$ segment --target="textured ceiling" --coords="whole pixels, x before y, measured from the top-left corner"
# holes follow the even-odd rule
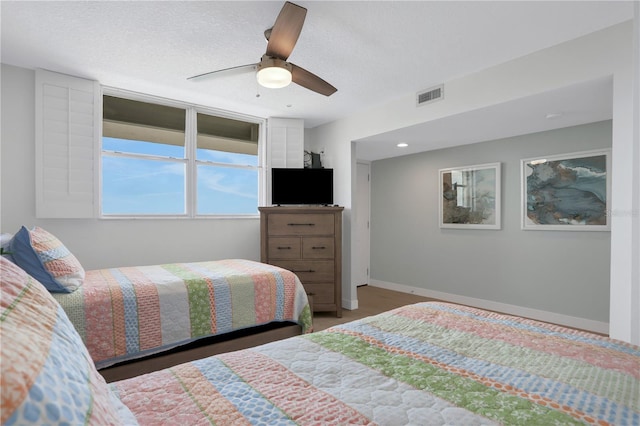
[[[483,1],[341,2],[300,1],[296,3],[309,9],[299,40],[289,60],[323,78],[339,89],[332,97],[325,97],[295,85],[282,89],[259,88],[253,73],[215,78],[199,82],[186,81],[188,77],[209,71],[258,62],[266,47],[263,31],[272,25],[284,2],[106,1],[62,2],[1,1],[1,59],[3,63],[29,68],[42,68],[98,80],[104,85],[186,101],[261,117],[302,117],[309,128],[349,116],[353,113],[486,68],[633,18],[633,2],[592,1],[532,2]]]

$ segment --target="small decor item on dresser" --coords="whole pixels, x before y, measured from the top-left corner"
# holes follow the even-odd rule
[[[321,153],[317,153],[305,150],[304,153],[304,168],[322,168]]]
[[[501,229],[501,163],[491,163],[487,164],[443,169],[440,170],[439,224],[440,228],[479,229]]]
[[[522,219],[521,226],[523,230],[602,231],[610,231],[609,207],[610,203],[610,150],[606,149],[567,154],[546,156],[521,160],[522,210]]]

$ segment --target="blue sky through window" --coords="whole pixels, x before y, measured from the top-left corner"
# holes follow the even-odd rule
[[[163,160],[147,158],[135,158],[107,155],[102,157],[102,206],[103,214],[157,214],[180,215],[186,213],[186,165],[182,162],[169,159],[184,159],[184,147],[173,145],[117,139],[105,137],[103,141],[103,150],[156,156],[168,158]],[[258,169],[229,167],[204,163],[197,166],[197,214],[254,214],[258,212]],[[227,164],[257,166],[258,156],[209,150],[197,149],[197,156],[200,161],[223,163]]]

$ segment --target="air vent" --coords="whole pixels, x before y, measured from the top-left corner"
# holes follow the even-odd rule
[[[444,95],[444,84],[436,86],[420,92],[416,96],[416,106],[420,106],[437,101],[442,100]]]

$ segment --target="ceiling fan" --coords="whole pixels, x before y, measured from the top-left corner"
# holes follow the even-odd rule
[[[205,73],[190,77],[188,80],[199,80],[210,77],[248,72],[257,70],[257,80],[260,85],[270,88],[282,88],[293,82],[312,91],[328,96],[336,92],[336,88],[319,77],[308,71],[292,63],[287,61],[297,41],[302,29],[306,15],[308,9],[286,1],[273,26],[263,32],[268,43],[266,51],[259,63],[238,66]]]

